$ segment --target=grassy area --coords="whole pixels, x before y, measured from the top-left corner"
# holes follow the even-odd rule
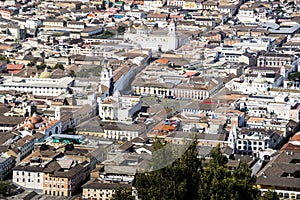
[[[296,93],[300,93],[300,90],[291,89],[285,88],[271,88],[270,91],[279,92],[285,92]]]

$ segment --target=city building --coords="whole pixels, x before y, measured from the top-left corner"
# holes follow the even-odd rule
[[[272,159],[257,175],[256,185],[263,193],[270,189],[274,190],[280,198],[292,199],[296,199],[300,198],[299,187],[298,182],[298,173],[299,169],[298,165],[299,157],[299,151],[295,150],[283,150],[278,152],[278,154],[272,158]]]
[[[19,92],[30,93],[37,96],[57,96],[63,93],[67,93],[70,89],[70,88],[73,84],[73,78],[69,77],[66,77],[58,79],[51,79],[50,77],[50,73],[45,73],[43,72],[40,77],[42,78],[25,78],[13,76],[14,75],[3,77],[0,86],[0,90],[5,91],[10,91],[14,90]]]

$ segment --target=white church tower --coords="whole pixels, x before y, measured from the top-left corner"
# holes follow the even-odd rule
[[[176,35],[176,22],[175,24],[174,20],[171,20],[168,27],[168,34],[174,36]]]
[[[172,49],[176,49],[182,45],[179,38],[177,34],[176,28],[176,24],[174,20],[171,20],[168,26],[168,42],[171,47],[172,45]]]
[[[60,106],[57,106],[55,109],[55,119],[57,120],[61,120],[61,110]]]
[[[102,85],[104,85],[109,88],[110,86],[111,80],[113,77],[113,73],[112,66],[111,68],[108,61],[104,66],[103,64],[103,68],[101,72],[100,83]]]
[[[230,146],[233,150],[233,153],[236,154],[237,152],[237,140],[238,138],[235,124],[234,124],[230,131],[228,139],[229,148]]]

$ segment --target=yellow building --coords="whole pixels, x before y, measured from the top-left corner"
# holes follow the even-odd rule
[[[74,163],[74,161],[70,159],[63,159],[50,163],[44,171],[43,184],[43,193],[47,195],[58,196],[70,196],[74,194],[80,188],[82,184],[86,179],[89,172],[89,162],[85,161],[79,164]]]
[[[118,188],[124,188],[130,190],[132,189],[132,186],[130,184],[122,183],[102,183],[96,179],[88,182],[84,185],[83,184],[83,189],[82,198],[85,199],[103,200],[112,199],[113,195]]]
[[[185,1],[184,1],[183,5],[183,9],[190,10],[196,10],[197,8],[196,2],[193,0],[187,0]]]
[[[94,117],[80,124],[76,127],[76,133],[79,135],[92,136],[102,138],[106,135],[105,134],[103,129],[100,125],[100,120],[96,117]]]

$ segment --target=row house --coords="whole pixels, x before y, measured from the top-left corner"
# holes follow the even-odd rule
[[[90,181],[87,183],[83,185],[83,191],[82,195],[83,199],[90,199],[101,200],[112,199],[116,191],[121,188],[128,190],[130,190],[132,189],[132,185],[131,184],[121,183],[108,183],[99,181],[95,179],[95,180]]]
[[[204,26],[215,27],[216,25],[216,20],[213,18],[207,18],[204,17],[200,18],[196,18],[195,20],[195,24],[198,24],[200,26]]]
[[[185,0],[182,7],[184,10],[197,10],[198,8],[196,2],[198,1],[192,0]]]
[[[13,167],[15,166],[15,162],[14,159],[5,152],[5,153],[2,152],[0,156],[0,180],[2,180],[6,178],[10,173],[11,172]]]
[[[207,0],[209,1],[205,1],[201,3],[202,5],[202,9],[205,10],[209,10],[211,11],[218,10],[218,3],[217,1]]]
[[[69,159],[63,159],[56,161],[54,161],[50,164],[44,169],[43,184],[43,194],[47,195],[56,196],[64,196],[69,197],[75,194],[81,186],[86,180],[89,172],[89,164],[86,160],[79,164],[76,164],[73,160]]]
[[[36,147],[32,154],[29,156],[13,169],[13,183],[26,189],[35,190],[37,193],[55,196],[71,196],[76,192],[87,179],[89,172],[89,170],[95,166],[96,152],[92,155],[88,151],[94,152],[95,148],[84,148],[73,145],[60,144],[60,146],[55,147],[47,144],[43,144]]]
[[[13,17],[17,15],[18,11],[18,10],[13,11],[13,10],[8,9],[4,8],[0,8],[1,17],[4,19],[9,20]]]
[[[28,135],[16,141],[15,143],[11,144],[11,149],[9,149],[8,154],[9,155],[15,158],[16,164],[20,163],[20,161],[21,161],[30,154],[33,150],[34,149],[35,137],[31,136],[32,135]]]
[[[294,72],[292,71],[298,71],[298,56],[291,54],[286,54],[274,52],[270,52],[258,56],[257,61],[257,66],[260,67],[278,67],[291,66],[291,69],[286,71]]]
[[[246,125],[246,127],[253,128],[257,128],[271,130],[277,130],[282,132],[283,137],[288,137],[292,134],[293,134],[295,126],[292,120],[278,119],[272,119],[257,117],[251,117],[247,120]]]
[[[41,96],[57,96],[68,91],[69,87],[73,86],[73,78],[69,77],[65,77],[57,79],[53,79],[49,77],[50,75],[47,73],[48,78],[31,78],[14,77],[13,74],[10,77],[8,76],[5,77],[0,84],[0,90],[5,91],[13,90],[21,92],[30,93],[34,95]],[[42,74],[46,76],[46,73]]]
[[[256,186],[263,194],[271,189],[280,197],[278,198],[287,199],[300,199],[300,191],[299,193],[300,188],[298,184],[299,174],[299,164],[300,156],[299,149],[298,144],[295,149],[280,150],[277,155],[273,157],[273,158],[257,175]]]
[[[117,140],[120,141],[129,141],[136,137],[140,136],[140,135],[146,131],[146,126],[142,123],[135,124],[135,123],[114,122],[107,122],[105,123],[101,123],[101,125],[104,131],[104,138]]]
[[[144,80],[137,79],[132,83],[135,93],[135,94],[142,95],[149,95],[153,96],[166,97],[166,96],[174,98],[183,99],[193,99],[198,100],[205,99],[219,90],[223,86],[223,82],[217,79],[212,77],[208,78],[204,77],[192,77],[186,79],[169,82],[161,83],[161,81],[156,79],[151,82],[151,84]]]
[[[228,141],[229,143],[231,148],[234,149],[234,152],[239,153],[252,155],[256,157],[259,157],[261,152],[269,148],[274,149],[280,144],[283,139],[281,132],[277,130],[273,130],[244,128],[240,130],[236,130],[235,125],[230,132],[229,134]]]
[[[235,13],[236,15],[236,13],[238,9],[238,5],[234,4],[225,3],[223,4],[219,4],[218,6],[218,10],[222,13],[230,14],[229,15],[229,17],[232,17]]]
[[[158,8],[162,8],[165,2],[164,0],[145,0],[143,1],[144,5],[143,6],[150,9],[154,10]]]
[[[13,169],[13,183],[24,188],[36,190],[37,192],[41,193],[43,188],[44,165],[43,164],[39,164],[39,159],[32,159],[31,162],[37,164],[23,163],[17,166]]]
[[[67,24],[67,28],[83,29],[85,28],[85,23],[83,22],[72,21],[68,21]]]
[[[147,16],[147,20],[152,21],[167,21],[167,20],[169,16],[168,14],[148,14]]]
[[[44,20],[43,22],[43,26],[54,27],[64,27],[65,25],[65,21],[59,20]]]
[[[141,101],[140,97],[134,96],[122,96],[118,97],[108,97],[100,101],[99,102],[99,115],[101,119],[106,119],[123,121],[132,120],[133,115],[141,109]]]

